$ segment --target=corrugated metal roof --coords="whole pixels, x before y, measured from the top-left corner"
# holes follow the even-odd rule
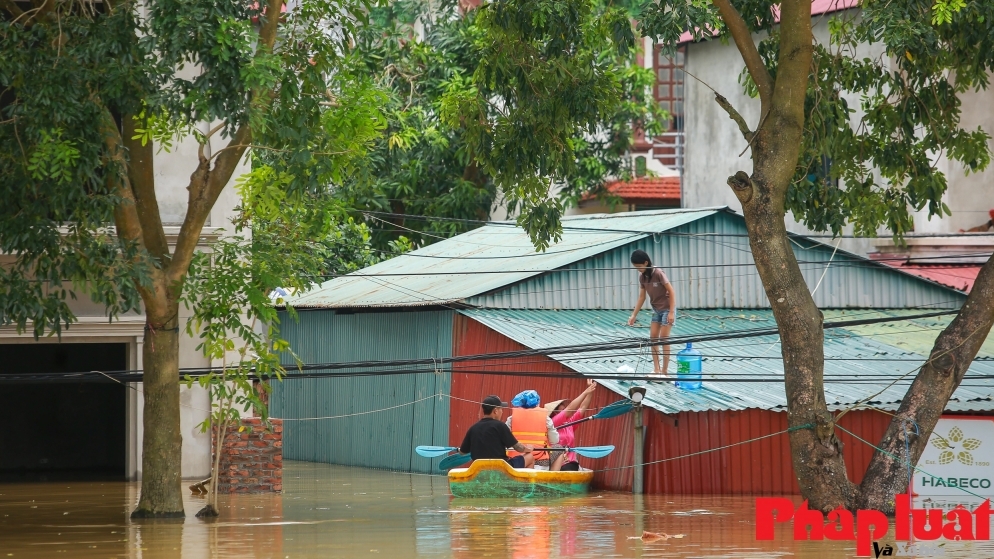
[[[646,251],[654,264],[664,270],[675,289],[679,308],[769,308],[769,302],[755,266],[743,217],[724,210],[674,228],[664,234],[638,239],[570,264],[569,272],[541,274],[465,300],[468,306],[490,308],[566,309],[629,309],[634,307],[638,294],[637,273],[631,268],[629,257],[633,248]],[[791,245],[805,280],[819,308],[958,308],[965,298],[963,294],[883,265],[798,235],[792,237]]]
[[[937,335],[950,322],[951,316],[827,330],[825,342],[825,395],[830,410],[843,409],[881,391],[868,404],[881,409],[896,411],[907,389],[907,382],[888,387],[892,378],[914,372],[927,356]],[[786,398],[782,381],[758,382],[708,382],[708,376],[740,376],[744,379],[784,375],[777,335],[702,343],[694,346],[705,355],[703,388],[697,392],[678,389],[668,382],[597,381],[619,394],[627,397],[629,386],[640,385],[648,387],[645,404],[664,413],[690,411],[759,409],[786,410]],[[530,348],[598,343],[647,335],[648,311],[641,313],[642,327],[627,327],[628,312],[607,310],[525,310],[465,309],[461,313]],[[707,310],[680,311],[672,335],[679,336],[775,327],[771,310]],[[640,373],[652,372],[651,354],[646,350],[626,350],[580,359],[578,355],[550,356],[580,374],[616,374],[619,366],[628,365]],[[994,411],[994,380],[967,379],[946,406],[947,411]],[[835,321],[921,314],[921,310],[825,310],[825,321]],[[970,374],[994,375],[994,341],[988,338],[970,369]],[[879,381],[870,376],[863,382],[832,382],[833,376],[850,378],[854,375],[888,375],[887,379]]]
[[[721,209],[709,208],[696,210],[668,210],[564,217],[562,241],[549,247],[546,252],[537,253],[529,238],[522,229],[507,225],[491,224],[425,247],[353,273],[324,283],[318,288],[302,296],[289,299],[288,304],[295,307],[332,308],[399,307],[450,304],[518,282],[547,270],[563,266],[655,233],[659,233],[713,214]],[[447,272],[468,272],[481,272],[477,274],[444,275]],[[517,273],[484,273],[508,270]],[[389,276],[370,277],[378,274],[393,274]]]
[[[981,265],[962,264],[958,265],[923,265],[904,262],[896,263],[884,261],[888,265],[906,272],[941,284],[966,293],[970,292],[982,267]]]

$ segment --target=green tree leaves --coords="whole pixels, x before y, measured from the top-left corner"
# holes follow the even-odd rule
[[[988,133],[961,121],[960,94],[987,85],[994,62],[994,30],[984,23],[994,17],[994,3],[972,0],[866,0],[859,9],[828,15],[830,39],[826,44],[816,44],[807,95],[804,143],[796,174],[787,194],[786,209],[810,229],[838,233],[849,223],[861,234],[874,236],[881,227],[900,237],[914,228],[911,212],[926,209],[934,217],[949,213],[941,202],[948,182],[936,163],[940,156],[961,163],[967,173],[986,169],[991,159]],[[698,41],[724,32],[724,27],[711,3],[679,0],[645,5],[639,28],[672,49],[687,30]],[[780,36],[774,24],[774,3],[767,0],[738,0],[733,3],[751,32],[767,32],[758,49],[770,74],[776,78]],[[748,95],[756,96],[755,85],[743,70],[742,82]],[[884,50],[884,56],[869,56],[863,53]]]
[[[474,220],[487,219],[491,207],[501,194],[511,208],[522,211],[521,223],[528,227],[538,247],[553,240],[563,210],[586,193],[600,189],[606,176],[627,176],[631,163],[626,154],[633,140],[633,123],[652,134],[664,116],[647,91],[653,82],[652,72],[634,65],[635,38],[628,11],[594,2],[496,2],[462,15],[454,1],[430,5],[420,1],[398,2],[372,11],[369,32],[361,34],[355,50],[388,96],[386,134],[371,155],[371,188],[352,185],[341,194],[363,209]],[[381,248],[401,234],[421,244],[467,229],[467,225],[451,221],[406,221],[398,217],[391,226],[375,223],[374,245]],[[423,22],[423,39],[416,39],[415,21]]]

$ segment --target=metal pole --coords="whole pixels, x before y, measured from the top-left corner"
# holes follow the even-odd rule
[[[636,404],[633,406],[634,422],[633,461],[634,461],[633,476],[633,493],[639,495],[643,494],[643,478],[644,430],[641,404]]]

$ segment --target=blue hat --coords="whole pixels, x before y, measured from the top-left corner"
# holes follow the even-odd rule
[[[534,390],[525,390],[514,397],[511,403],[514,406],[528,409],[537,407],[540,403],[540,398],[538,393]]]

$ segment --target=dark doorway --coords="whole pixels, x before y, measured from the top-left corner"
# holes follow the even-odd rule
[[[110,380],[87,379],[86,381],[28,382],[21,381],[0,383],[0,423],[6,427],[0,430],[0,481],[35,481],[77,479],[121,480],[126,476],[126,387]],[[60,372],[110,371],[127,369],[127,344],[97,344],[71,343],[51,344],[31,343],[27,344],[0,344],[0,375],[25,375]]]

